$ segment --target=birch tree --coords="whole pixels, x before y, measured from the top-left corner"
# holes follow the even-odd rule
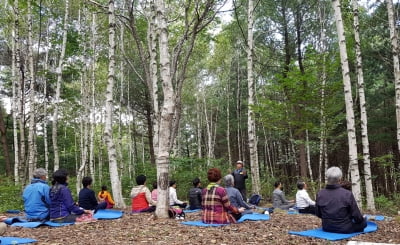
[[[350,79],[350,75],[347,52],[346,46],[345,33],[344,29],[343,24],[340,1],[338,0],[332,0],[332,6],[334,10],[339,46],[342,74],[344,89],[346,110],[347,132],[348,137],[349,157],[349,167],[351,176],[352,186],[352,191],[359,208],[362,208],[361,197],[360,179],[358,165],[357,146],[356,137],[355,122],[353,104],[351,83]]]
[[[358,13],[358,5],[357,0],[352,0],[354,17],[353,18],[355,43],[356,53],[356,67],[357,71],[358,91],[361,116],[361,133],[362,145],[364,168],[364,176],[366,192],[367,209],[375,212],[375,206],[373,189],[372,184],[370,162],[369,144],[368,133],[368,123],[367,118],[366,103],[364,87],[364,77],[363,72],[361,50],[360,31]]]
[[[67,42],[67,29],[68,25],[69,7],[69,0],[65,0],[65,6],[64,21],[62,31],[62,40],[61,51],[58,62],[58,66],[56,71],[57,75],[56,91],[54,104],[54,108],[52,126],[52,138],[54,157],[54,171],[59,170],[59,158],[58,143],[57,132],[58,118],[60,98],[62,78],[62,74],[64,62],[66,48]]]
[[[104,138],[106,143],[108,153],[109,165],[109,170],[112,189],[113,196],[117,207],[121,208],[125,208],[125,205],[122,194],[122,189],[118,171],[117,154],[113,137],[112,120],[113,122],[113,90],[115,79],[115,49],[116,51],[115,34],[116,23],[115,18],[115,10],[114,1],[110,0],[108,3],[108,11],[109,33],[109,39],[108,56],[109,60],[107,85],[106,98],[105,108],[106,112],[105,119]]]
[[[253,38],[254,8],[254,0],[248,0],[248,23],[247,32],[248,36],[247,41],[247,69],[248,91],[248,136],[249,140],[250,162],[252,178],[252,193],[259,194],[261,189],[260,182],[259,167],[258,158],[257,143],[256,132],[255,117],[253,109],[255,98],[255,86],[253,72],[253,62],[254,42]]]

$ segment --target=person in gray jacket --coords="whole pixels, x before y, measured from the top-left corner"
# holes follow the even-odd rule
[[[242,195],[238,189],[234,188],[234,178],[231,174],[224,176],[224,182],[226,191],[230,201],[232,205],[239,209],[240,208],[245,208],[244,212],[238,215],[234,216],[238,220],[242,214],[249,214],[253,212],[249,209],[252,209],[256,207],[254,206],[249,204],[244,201]]]
[[[276,208],[284,209],[286,210],[295,206],[294,200],[286,200],[284,192],[280,189],[282,188],[282,184],[280,181],[276,181],[274,185],[275,186],[275,190],[273,192],[273,207]]]

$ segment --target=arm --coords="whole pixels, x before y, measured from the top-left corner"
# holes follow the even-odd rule
[[[243,178],[246,179],[248,178],[247,171],[243,169],[242,171],[243,173]]]
[[[106,196],[105,200],[109,200],[108,201],[111,205],[115,205],[115,203],[113,199],[112,198],[111,194],[108,192],[106,192]]]
[[[284,193],[282,192],[281,192],[278,194],[282,202],[282,204],[288,204],[289,202],[285,197]]]
[[[199,205],[200,204],[202,204],[202,192],[200,189],[197,193],[197,197]]]
[[[97,206],[98,204],[98,202],[96,198],[95,193],[93,190],[91,190],[90,195],[90,201],[93,206]]]
[[[80,214],[84,213],[84,209],[80,208],[81,207],[76,206],[71,194],[70,190],[66,187],[64,187],[63,194],[63,202],[69,212],[72,213],[80,215]]]
[[[183,202],[177,199],[177,197],[176,190],[173,188],[170,189],[171,194],[170,196],[172,201],[173,199],[174,203],[179,204],[183,204]]]
[[[229,198],[227,194],[225,189],[224,188],[220,188],[218,191],[220,192],[218,193],[221,197],[221,202],[223,206],[226,210],[230,210],[231,212],[236,214],[239,213],[239,210],[230,203]]]
[[[361,223],[363,220],[364,219],[358,207],[354,197],[352,193],[350,196],[350,205],[351,215],[355,222],[356,223]]]
[[[317,193],[316,202],[315,208],[317,217],[322,218],[322,214],[320,208],[318,204],[319,197]]]
[[[49,196],[50,188],[51,187],[47,186],[44,188],[43,195],[44,193],[44,200],[48,206],[47,207],[48,209],[51,203],[50,194]]]
[[[251,207],[244,201],[242,196],[240,192],[238,190],[236,193],[235,191],[235,195],[236,201],[237,199],[240,207],[244,207],[246,209],[251,209]]]
[[[145,197],[148,203],[152,205],[156,205],[156,203],[153,199],[152,201],[151,194],[150,190],[146,187],[144,188],[145,196]]]

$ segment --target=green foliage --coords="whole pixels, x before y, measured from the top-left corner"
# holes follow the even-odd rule
[[[379,196],[375,198],[375,203],[377,210],[387,213],[391,215],[396,214],[400,207],[399,204],[399,199],[400,201],[399,195],[396,195],[395,199],[394,200],[390,200],[390,199],[382,195]]]
[[[14,185],[12,179],[8,178],[5,176],[1,176],[0,185],[0,212],[3,213],[8,210],[23,210],[22,191],[22,186],[18,185]]]

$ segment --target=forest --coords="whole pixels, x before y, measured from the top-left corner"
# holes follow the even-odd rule
[[[262,195],[266,201],[270,198],[275,179],[284,182],[288,194],[294,191],[296,180],[303,179],[310,183],[312,194],[325,185],[325,169],[337,165],[352,184],[352,190],[359,206],[372,211],[398,212],[400,200],[400,125],[399,4],[390,0],[381,1],[317,0],[37,0],[1,0],[0,9],[0,131],[1,135],[0,164],[1,185],[21,187],[27,184],[35,168],[42,167],[52,172],[60,168],[67,169],[77,185],[70,189],[79,191],[82,176],[92,176],[97,187],[105,184],[109,186],[118,207],[125,208],[129,203],[129,193],[137,174],[146,174],[150,183],[158,181],[159,193],[156,216],[167,217],[168,180],[175,179],[179,184],[178,195],[185,199],[192,178],[199,177],[205,182],[207,168],[218,167],[226,174],[233,170],[236,160],[242,160],[249,172],[248,191]]]

